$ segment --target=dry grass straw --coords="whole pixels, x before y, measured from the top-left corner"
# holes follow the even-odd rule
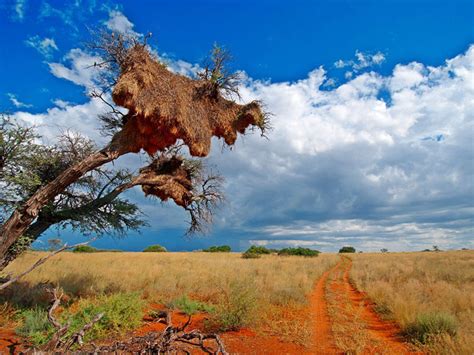
[[[303,344],[309,344],[309,312],[303,312],[316,280],[328,269],[338,261],[337,255],[321,255],[316,258],[266,255],[259,259],[243,259],[238,253],[105,253],[87,254],[65,253],[58,255],[24,278],[28,290],[42,283],[59,284],[70,296],[81,297],[93,297],[99,294],[107,293],[140,291],[148,300],[165,304],[184,295],[199,301],[217,305],[239,292],[255,305],[250,326],[256,327],[267,333],[279,335],[284,339]],[[29,252],[13,262],[5,271],[16,273],[23,270],[41,256],[41,252]],[[18,292],[25,291],[18,285]]]
[[[182,139],[189,148],[192,156],[208,156],[210,149],[212,136],[224,138],[226,144],[231,145],[235,142],[238,133],[244,133],[248,126],[256,126],[263,129],[266,123],[265,115],[262,111],[258,102],[254,101],[246,105],[241,105],[222,97],[219,93],[214,97],[205,94],[204,86],[212,84],[204,80],[197,80],[173,73],[151,56],[146,46],[136,44],[128,50],[126,58],[121,65],[119,78],[113,90],[113,98],[115,103],[130,110],[119,144],[131,151],[138,152],[141,148],[151,154],[164,149],[174,144],[178,139]]]
[[[471,354],[474,348],[474,251],[459,251],[452,252],[394,253],[352,255],[353,265],[351,277],[359,289],[366,291],[372,300],[376,302],[380,311],[384,312],[383,316],[396,320],[404,330],[410,323],[414,322],[419,315],[437,313],[453,315],[458,323],[458,334],[454,337],[440,335],[424,348],[434,353],[451,354]]]

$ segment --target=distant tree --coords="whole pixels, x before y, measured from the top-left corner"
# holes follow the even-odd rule
[[[48,239],[48,248],[50,251],[54,251],[58,249],[62,246],[63,246],[62,240],[58,238],[54,238],[52,239]]]
[[[204,252],[209,252],[213,253],[218,252],[231,252],[231,247],[227,245],[222,245],[224,246],[212,246],[206,249],[201,250]]]
[[[73,250],[74,253],[92,253],[99,252],[100,250],[91,246],[87,245],[83,245],[75,248]]]
[[[441,251],[437,245],[433,245],[433,251],[438,252],[440,252]]]
[[[356,251],[356,249],[354,247],[350,246],[342,246],[344,247],[340,248],[339,253],[355,253]]]
[[[253,245],[248,249],[247,249],[246,253],[263,254],[271,254],[273,251],[270,249],[266,249],[268,248],[261,246],[257,246]]]
[[[102,71],[100,89],[92,93],[93,97],[104,102],[111,110],[98,117],[103,123],[103,132],[112,138],[101,150],[72,135],[67,135],[65,144],[59,149],[32,144],[34,135],[30,127],[17,129],[8,120],[0,124],[0,185],[7,188],[1,198],[3,212],[0,229],[0,270],[20,254],[22,245],[27,245],[46,228],[59,222],[71,225],[82,231],[126,230],[138,228],[144,224],[135,205],[125,200],[116,199],[119,194],[134,186],[140,186],[146,195],[154,196],[163,201],[171,199],[190,214],[190,232],[203,232],[212,219],[212,209],[223,199],[219,189],[221,179],[214,175],[206,176],[200,173],[200,163],[183,157],[175,148],[178,141],[187,147],[192,157],[204,157],[209,154],[213,137],[223,138],[226,145],[233,145],[239,134],[244,134],[248,128],[259,128],[263,133],[268,125],[268,117],[257,100],[246,104],[237,103],[229,97],[237,87],[234,75],[223,69],[227,54],[217,47],[212,54],[213,58],[196,79],[190,79],[170,71],[151,53],[148,45],[134,37],[117,33],[102,33],[98,40],[88,48],[103,59],[93,65]],[[145,152],[150,156],[150,164],[133,176],[116,170],[108,171],[102,167],[125,154]],[[41,171],[30,174],[25,164],[35,168],[34,161],[39,159]]]
[[[380,249],[381,253],[387,253],[388,251],[389,250],[385,248],[381,248],[383,249]]]
[[[289,255],[303,256],[310,257],[314,257],[318,256],[320,252],[317,250],[315,250],[307,248],[298,247],[296,248],[285,248],[278,251],[278,255],[282,256]]]
[[[160,245],[152,245],[147,247],[142,251],[145,252],[167,252],[167,249],[164,247]]]

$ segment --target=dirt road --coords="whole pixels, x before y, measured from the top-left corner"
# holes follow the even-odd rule
[[[311,308],[313,315],[313,353],[318,354],[342,354],[346,353],[367,354],[407,354],[411,353],[408,347],[397,335],[399,330],[395,324],[381,319],[375,312],[372,305],[363,294],[351,285],[349,275],[352,264],[350,258],[342,257],[340,262],[334,267],[325,273],[316,285],[311,298]]]

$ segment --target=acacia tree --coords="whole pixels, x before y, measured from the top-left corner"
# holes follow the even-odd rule
[[[215,177],[203,178],[201,164],[185,159],[173,148],[179,142],[188,148],[191,156],[204,157],[209,154],[212,137],[222,138],[227,145],[235,144],[238,133],[244,134],[249,127],[259,127],[263,133],[267,125],[267,116],[262,110],[259,102],[254,101],[248,104],[237,104],[228,94],[235,92],[237,85],[233,77],[229,78],[223,67],[223,60],[219,59],[223,52],[215,51],[214,59],[195,80],[171,72],[151,54],[146,44],[120,34],[102,35],[102,38],[90,48],[100,53],[104,61],[95,64],[103,70],[104,90],[93,95],[102,99],[109,88],[115,105],[109,104],[112,109],[108,114],[100,117],[106,129],[113,132],[111,140],[104,148],[97,150],[92,146],[84,150],[85,154],[77,154],[47,179],[41,182],[22,200],[15,205],[13,211],[0,228],[0,265],[5,266],[10,261],[9,250],[24,237],[35,224],[42,221],[43,213],[49,212],[48,206],[56,207],[59,201],[67,201],[68,192],[91,176],[105,172],[103,166],[123,155],[145,151],[150,157],[150,164],[117,185],[109,184],[106,195],[99,194],[87,203],[72,208],[101,210],[98,202],[111,195],[115,199],[120,193],[134,186],[140,186],[146,195],[155,196],[162,200],[171,199],[191,214],[191,230],[201,228],[201,221],[209,221],[212,207],[222,198],[217,190],[219,180]],[[52,215],[64,215],[66,211],[61,207]],[[31,152],[19,150],[19,156],[28,157]],[[116,105],[129,110],[125,115]],[[25,128],[27,136],[33,134],[29,129]]]

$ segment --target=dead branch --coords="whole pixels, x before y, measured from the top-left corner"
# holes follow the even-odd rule
[[[60,353],[74,351],[80,353],[106,353],[110,352],[145,353],[158,354],[181,353],[189,354],[194,353],[197,348],[208,354],[223,355],[227,355],[223,342],[217,334],[204,334],[197,330],[187,332],[186,329],[191,324],[192,316],[189,316],[187,320],[183,325],[177,326],[172,325],[170,312],[164,311],[160,311],[156,316],[154,321],[164,323],[167,325],[165,330],[161,332],[152,332],[142,336],[134,336],[124,341],[117,341],[111,345],[98,346],[93,343],[85,345],[83,340],[86,333],[98,322],[104,317],[105,313],[99,313],[88,323],[83,326],[81,330],[69,336],[65,336],[71,324],[69,322],[63,325],[54,317],[54,311],[60,305],[63,294],[57,288],[53,290],[49,290],[53,297],[53,301],[48,311],[48,320],[54,327],[56,331],[50,341],[39,349],[31,349],[32,353],[41,352],[51,352]]]
[[[64,246],[57,250],[42,258],[41,258],[37,261],[29,268],[15,277],[5,282],[0,285],[0,291],[6,288],[20,279],[38,267],[43,264],[49,259],[59,253],[65,250],[72,249],[81,246],[86,245],[93,241],[94,239],[87,242],[81,243],[76,244],[69,246],[65,243]]]

